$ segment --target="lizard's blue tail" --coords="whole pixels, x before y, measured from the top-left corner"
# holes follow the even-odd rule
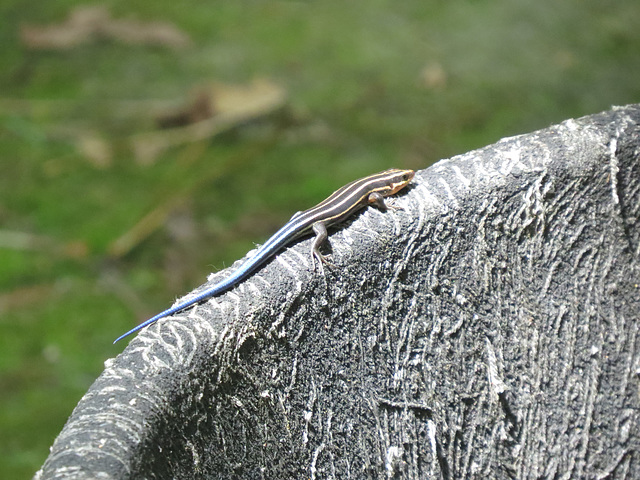
[[[169,309],[162,312],[142,323],[138,325],[132,329],[128,331],[116,339],[113,343],[114,344],[120,340],[140,330],[145,327],[154,323],[158,320],[169,315],[178,311],[173,309]]]

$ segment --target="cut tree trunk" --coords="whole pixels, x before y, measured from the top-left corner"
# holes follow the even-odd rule
[[[371,479],[453,479],[640,478],[640,334],[640,105],[629,105],[510,139],[439,163],[417,174],[411,187],[394,201],[397,208],[383,213],[371,207],[329,235],[332,268],[325,268],[324,277],[312,269],[309,238],[281,252],[255,275],[231,291],[145,329],[105,369],[75,409],[36,479],[102,478]]]

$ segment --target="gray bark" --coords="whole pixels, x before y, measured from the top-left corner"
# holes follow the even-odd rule
[[[640,105],[631,105],[508,139],[437,164],[417,174],[412,187],[394,202],[401,208],[382,213],[371,207],[329,236],[333,266],[322,276],[310,269],[309,238],[285,250],[258,273],[233,291],[145,329],[104,371],[77,406],[36,478],[236,478],[240,479],[345,478],[520,478],[640,478],[639,446],[640,312]]]

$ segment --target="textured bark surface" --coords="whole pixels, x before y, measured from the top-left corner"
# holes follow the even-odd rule
[[[447,160],[417,174],[412,188],[395,201],[401,209],[382,213],[370,208],[329,237],[335,269],[326,269],[324,278],[311,272],[308,239],[288,249],[235,290],[144,330],[117,358],[111,360],[70,417],[37,478],[236,478],[240,479],[345,478],[520,478],[640,478],[640,334],[640,105],[633,105],[556,125]]]

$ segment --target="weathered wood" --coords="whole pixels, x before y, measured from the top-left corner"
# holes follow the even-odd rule
[[[161,321],[141,333],[120,356],[112,360],[76,408],[36,478],[278,478],[498,478],[639,478],[640,274],[640,104],[574,120],[443,161],[416,175],[415,186],[395,201],[401,209],[383,213],[370,209],[330,237],[335,268],[326,270],[324,279],[310,270],[309,239],[287,250],[242,286],[187,313]]]

